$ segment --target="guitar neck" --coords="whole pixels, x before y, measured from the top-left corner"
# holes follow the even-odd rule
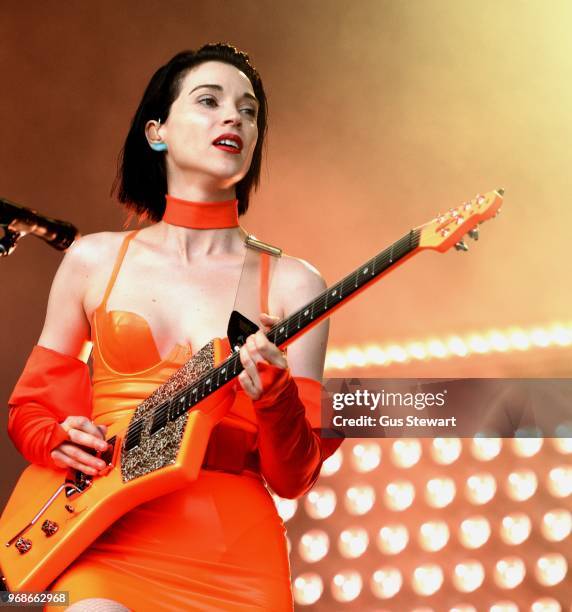
[[[333,311],[349,300],[415,252],[419,244],[419,230],[412,230],[399,240],[359,267],[340,281],[327,289],[312,301],[275,325],[266,334],[267,338],[282,349],[312,327],[331,315]],[[176,419],[211,394],[238,376],[243,369],[238,352],[235,352],[222,363],[208,372],[192,384],[178,392],[171,400],[171,418]]]

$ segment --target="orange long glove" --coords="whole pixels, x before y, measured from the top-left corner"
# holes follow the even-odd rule
[[[8,424],[8,433],[17,449],[30,463],[57,468],[49,453],[69,437],[60,424],[67,416],[74,415],[90,416],[92,409],[92,387],[87,365],[82,361],[50,349],[37,345],[33,349],[29,358],[8,402],[10,408]]]
[[[318,477],[323,461],[339,447],[344,438],[320,438],[321,386],[319,382],[309,378],[291,376],[289,369],[283,369],[260,361],[257,365],[263,389],[261,397],[253,403],[258,422],[259,433],[258,438],[261,472],[270,487],[280,497],[292,499],[303,495],[310,489]]]

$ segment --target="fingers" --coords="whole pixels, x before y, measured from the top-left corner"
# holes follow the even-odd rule
[[[51,452],[51,456],[55,463],[60,467],[77,469],[88,474],[97,474],[99,470],[105,469],[106,465],[104,461],[93,456],[72,443],[63,443]]]
[[[267,313],[260,313],[260,321],[267,332],[273,326],[280,321],[280,317],[271,315]]]
[[[92,448],[98,451],[105,451],[108,445],[104,438],[108,427],[104,425],[95,425],[91,420],[84,416],[69,416],[61,423],[61,427],[67,432],[70,442],[64,442],[52,451],[51,456],[58,467],[68,467],[81,470],[89,474],[97,474],[99,470],[106,468],[105,462],[80,447]]]
[[[70,440],[78,444],[102,451],[108,446],[104,439],[107,428],[105,425],[99,426],[95,425],[91,420],[83,416],[68,416],[61,425],[64,430],[68,433]]]
[[[287,368],[287,362],[284,353],[281,352],[276,345],[270,342],[261,330],[248,337],[245,343],[240,350],[240,358],[244,369],[239,376],[238,379],[245,392],[253,399],[258,399],[262,393],[262,386],[256,364],[260,362],[268,363],[281,368]]]

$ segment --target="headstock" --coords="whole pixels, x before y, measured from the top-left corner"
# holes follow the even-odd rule
[[[498,215],[503,201],[504,189],[498,189],[482,195],[477,195],[473,200],[466,202],[459,206],[439,215],[431,221],[417,228],[419,232],[419,248],[433,249],[443,253],[453,246],[459,250],[467,251],[468,247],[462,239],[467,234],[474,240],[478,240],[478,225]]]

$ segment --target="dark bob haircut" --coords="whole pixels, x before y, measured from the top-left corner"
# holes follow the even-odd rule
[[[167,189],[165,154],[151,150],[145,135],[145,125],[150,120],[166,121],[172,104],[179,94],[182,82],[189,70],[207,61],[218,61],[230,64],[247,74],[259,103],[257,119],[258,137],[248,173],[235,185],[239,214],[244,214],[248,208],[251,189],[259,185],[263,147],[267,123],[267,100],[259,74],[252,65],[247,54],[226,43],[206,44],[195,51],[189,50],[180,52],[155,72],[148,85],[133,119],[123,148],[119,156],[118,171],[113,189],[121,203],[138,216],[159,222],[164,214]]]

